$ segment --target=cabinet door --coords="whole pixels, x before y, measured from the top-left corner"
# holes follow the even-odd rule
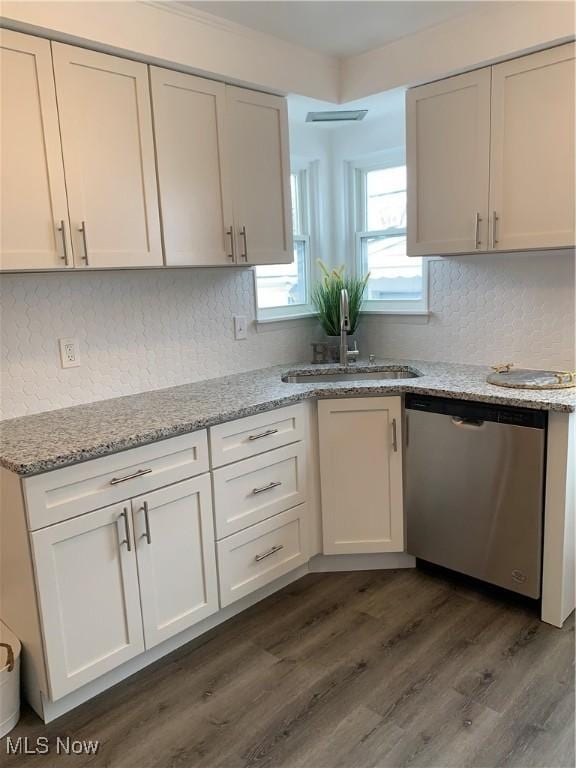
[[[68,214],[50,47],[48,40],[1,29],[0,42],[1,92],[1,155],[0,266],[4,269],[42,269],[71,265],[69,231]]]
[[[166,264],[171,265],[223,265],[234,262],[231,192],[225,144],[225,85],[205,79],[160,68],[152,67],[150,71],[155,131],[159,186]]]
[[[162,257],[147,65],[63,44],[53,43],[54,69],[59,110],[75,264],[93,267],[125,267],[162,265]]]
[[[324,554],[398,552],[404,549],[403,497],[402,476],[401,401],[399,397],[320,400],[318,404]]]
[[[407,247],[409,256],[438,255],[457,253],[469,253],[477,249],[486,250],[488,245],[488,217],[490,126],[490,68],[480,70],[409,90],[407,94]]]
[[[234,197],[234,213],[239,263],[258,264],[291,263],[294,257],[293,250],[290,193],[290,173],[286,100],[282,98],[234,87],[227,87],[227,101]]]
[[[575,242],[575,192],[574,187],[575,149],[575,71],[574,58],[575,46],[571,43],[493,66],[492,85],[492,124],[490,202],[493,247],[501,250],[572,246]]]
[[[217,583],[210,478],[207,474],[145,495],[133,500],[132,504],[146,648],[150,648],[207,617],[218,610]]]
[[[130,521],[129,504],[120,504],[98,510],[43,529],[31,534],[40,610],[46,654],[51,698],[56,700],[129,660],[144,650],[136,561]]]

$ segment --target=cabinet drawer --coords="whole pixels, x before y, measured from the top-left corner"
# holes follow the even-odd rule
[[[217,543],[221,606],[226,606],[260,588],[305,563],[308,559],[306,535],[307,526],[306,503],[235,534]]]
[[[303,443],[297,443],[234,464],[214,471],[214,488],[216,536],[220,539],[286,510],[305,501],[306,487],[305,451]]]
[[[217,467],[262,453],[304,439],[304,412],[302,404],[297,404],[215,426],[210,429],[210,442],[212,467]]]
[[[208,452],[206,431],[202,430],[108,456],[28,478],[23,481],[29,528],[35,530],[96,509],[208,471]]]

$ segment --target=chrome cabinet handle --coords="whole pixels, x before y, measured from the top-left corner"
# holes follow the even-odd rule
[[[68,256],[68,252],[66,239],[65,226],[65,221],[60,219],[60,224],[56,229],[61,233],[62,243],[62,247],[63,253],[61,257],[67,267],[69,265]]]
[[[393,452],[397,452],[398,448],[397,439],[397,423],[395,417],[392,421],[392,442]]]
[[[240,231],[240,235],[243,239],[244,243],[244,252],[240,254],[241,258],[242,258],[246,261],[248,261],[248,255],[247,240],[246,227],[247,226],[243,225]]]
[[[232,225],[226,231],[226,236],[230,236],[230,248],[231,252],[228,254],[226,254],[228,259],[235,261],[234,235],[234,234]]]
[[[151,536],[149,516],[149,511],[148,502],[144,501],[143,503],[142,510],[144,512],[145,524],[145,532],[143,535],[146,539],[148,544],[151,545]]]
[[[474,246],[477,250],[481,245],[481,241],[479,237],[479,226],[482,219],[479,212],[475,213],[474,236]]]
[[[281,481],[273,481],[265,486],[253,489],[253,494],[256,495],[273,489],[282,485]]]
[[[405,420],[405,433],[406,447],[410,446],[409,445],[409,417],[406,413]]]
[[[276,545],[269,550],[261,554],[255,556],[254,561],[259,562],[265,559],[283,549],[285,545]]]
[[[82,233],[84,253],[83,259],[88,267],[89,263],[88,248],[87,243],[86,222],[82,221],[78,231]]]
[[[279,430],[275,428],[276,429],[271,429],[264,431],[264,432],[253,435],[249,435],[248,440],[252,441],[276,434]]]
[[[498,243],[498,240],[496,236],[496,226],[499,219],[496,211],[493,211],[492,216],[492,248],[495,248]]]
[[[110,484],[115,485],[133,479],[143,476],[152,472],[152,469],[147,469],[139,470],[133,473],[119,478],[115,477],[110,480]]]
[[[124,519],[125,538],[120,542],[120,546],[126,543],[128,552],[131,552],[132,549],[130,539],[130,532],[128,518],[128,511],[125,506],[120,516]]]

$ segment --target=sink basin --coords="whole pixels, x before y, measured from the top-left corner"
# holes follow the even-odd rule
[[[346,382],[373,380],[406,379],[414,378],[421,375],[412,369],[395,367],[393,368],[382,368],[368,371],[356,370],[351,369],[347,371],[335,370],[330,370],[320,373],[289,373],[281,378],[284,383],[300,383],[304,384],[321,383]]]

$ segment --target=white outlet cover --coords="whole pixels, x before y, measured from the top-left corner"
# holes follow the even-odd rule
[[[234,335],[236,340],[241,340],[247,338],[247,321],[245,316],[234,316]]]
[[[79,367],[80,365],[78,343],[76,339],[71,337],[59,339],[60,359],[62,368],[66,368]]]

